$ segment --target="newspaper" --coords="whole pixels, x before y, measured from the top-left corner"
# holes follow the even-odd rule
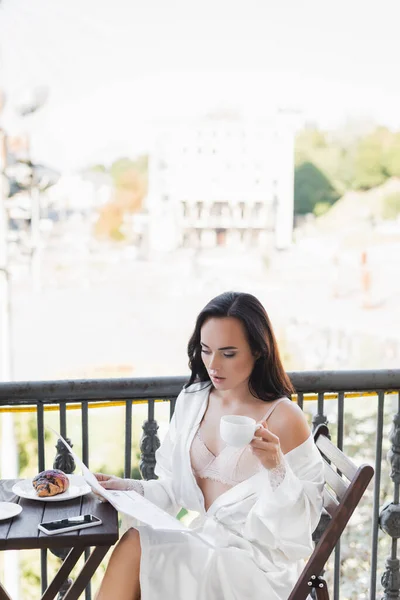
[[[90,487],[98,494],[110,502],[115,508],[118,511],[136,519],[145,524],[150,526],[155,529],[161,530],[190,531],[188,527],[178,520],[133,490],[131,491],[107,490],[100,484],[95,476],[74,452],[70,446],[62,436],[49,426],[46,426],[61,440],[75,460],[77,466],[81,468],[83,477]],[[205,540],[200,536],[203,541]]]

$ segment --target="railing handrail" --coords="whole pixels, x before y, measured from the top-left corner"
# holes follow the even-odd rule
[[[168,376],[170,377],[133,378],[76,379],[47,381],[30,381],[0,382],[0,405],[5,405],[17,401],[22,404],[34,402],[47,403],[59,400],[69,402],[85,400],[140,399],[158,398],[162,399],[175,398],[189,378],[184,376]],[[287,372],[297,392],[301,393],[305,392],[376,391],[400,390],[400,369],[390,370],[383,369],[377,370],[306,371]]]

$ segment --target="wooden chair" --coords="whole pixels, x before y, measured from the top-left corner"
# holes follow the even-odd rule
[[[329,600],[329,594],[325,580],[321,577],[325,564],[334,549],[352,514],[357,506],[374,474],[374,469],[369,465],[364,464],[358,467],[340,450],[330,441],[328,427],[320,424],[316,429],[314,435],[315,442],[322,455],[325,465],[324,508],[331,518],[329,522],[288,599],[289,600],[306,600],[312,589],[315,588],[317,600]]]

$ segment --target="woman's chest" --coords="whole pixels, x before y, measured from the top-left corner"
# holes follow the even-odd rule
[[[257,422],[262,420],[267,411],[267,407],[264,403],[260,404],[256,403],[254,407],[246,405],[236,405],[228,407],[224,406],[218,406],[218,403],[210,401],[199,426],[199,432],[202,440],[209,450],[216,456],[224,449],[226,445],[221,438],[220,433],[220,424],[222,416],[231,415],[241,415],[253,418]]]

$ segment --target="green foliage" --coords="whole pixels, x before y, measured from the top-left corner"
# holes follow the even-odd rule
[[[336,200],[348,190],[367,190],[382,184],[390,177],[400,177],[400,133],[394,133],[384,127],[376,127],[366,132],[365,128],[352,135],[346,130],[341,132],[329,133],[314,128],[303,129],[296,137],[295,150],[295,214],[304,214],[312,212],[317,215],[323,214]],[[388,214],[393,214],[393,209],[388,208]]]
[[[382,206],[382,219],[392,220],[396,219],[400,214],[400,193],[394,193],[396,194],[391,194],[387,196],[383,199]]]
[[[114,183],[114,192],[112,200],[101,209],[98,220],[95,225],[95,233],[98,238],[108,238],[116,242],[124,241],[126,237],[123,231],[124,221],[125,214],[134,214],[142,209],[144,199],[147,192],[147,180],[148,160],[147,156],[143,155],[134,160],[127,157],[123,157],[115,161],[111,166],[109,171]]]
[[[132,184],[131,180],[138,176],[147,177],[148,165],[148,157],[145,155],[141,155],[135,160],[125,157],[120,158],[113,163],[110,168],[110,173],[114,181],[116,188],[123,188],[131,186]]]
[[[328,144],[325,133],[315,128],[306,128],[297,135],[295,147],[295,164],[299,165],[310,160],[315,159],[315,155],[321,155],[321,152],[327,148]]]
[[[331,206],[332,205],[328,202],[317,202],[314,207],[313,212],[316,217],[321,216],[327,212]]]
[[[390,145],[386,149],[383,158],[386,174],[387,172],[388,176],[400,177],[400,133],[395,133],[392,137]]]
[[[353,166],[351,157],[350,146],[346,147],[340,139],[334,139],[326,133],[315,129],[308,128],[299,133],[296,139],[295,146],[295,163],[296,167],[309,162],[313,164],[325,174],[340,195],[349,187],[353,177]]]
[[[107,168],[102,164],[97,164],[90,167],[90,171],[98,173],[107,173]]]
[[[339,197],[339,195],[328,178],[317,166],[310,162],[305,162],[295,168],[294,187],[294,208],[295,214],[305,214],[313,212],[315,205],[322,203],[332,205]]]
[[[378,128],[376,131],[362,139],[357,146],[354,163],[354,175],[353,188],[366,190],[380,185],[387,179],[388,175],[384,162],[384,149],[390,147],[390,132],[383,128]]]
[[[110,169],[110,173],[114,181],[115,186],[119,187],[121,182],[121,178],[123,178],[124,174],[132,169],[135,169],[135,161],[126,157],[124,157],[117,160],[111,165]]]

